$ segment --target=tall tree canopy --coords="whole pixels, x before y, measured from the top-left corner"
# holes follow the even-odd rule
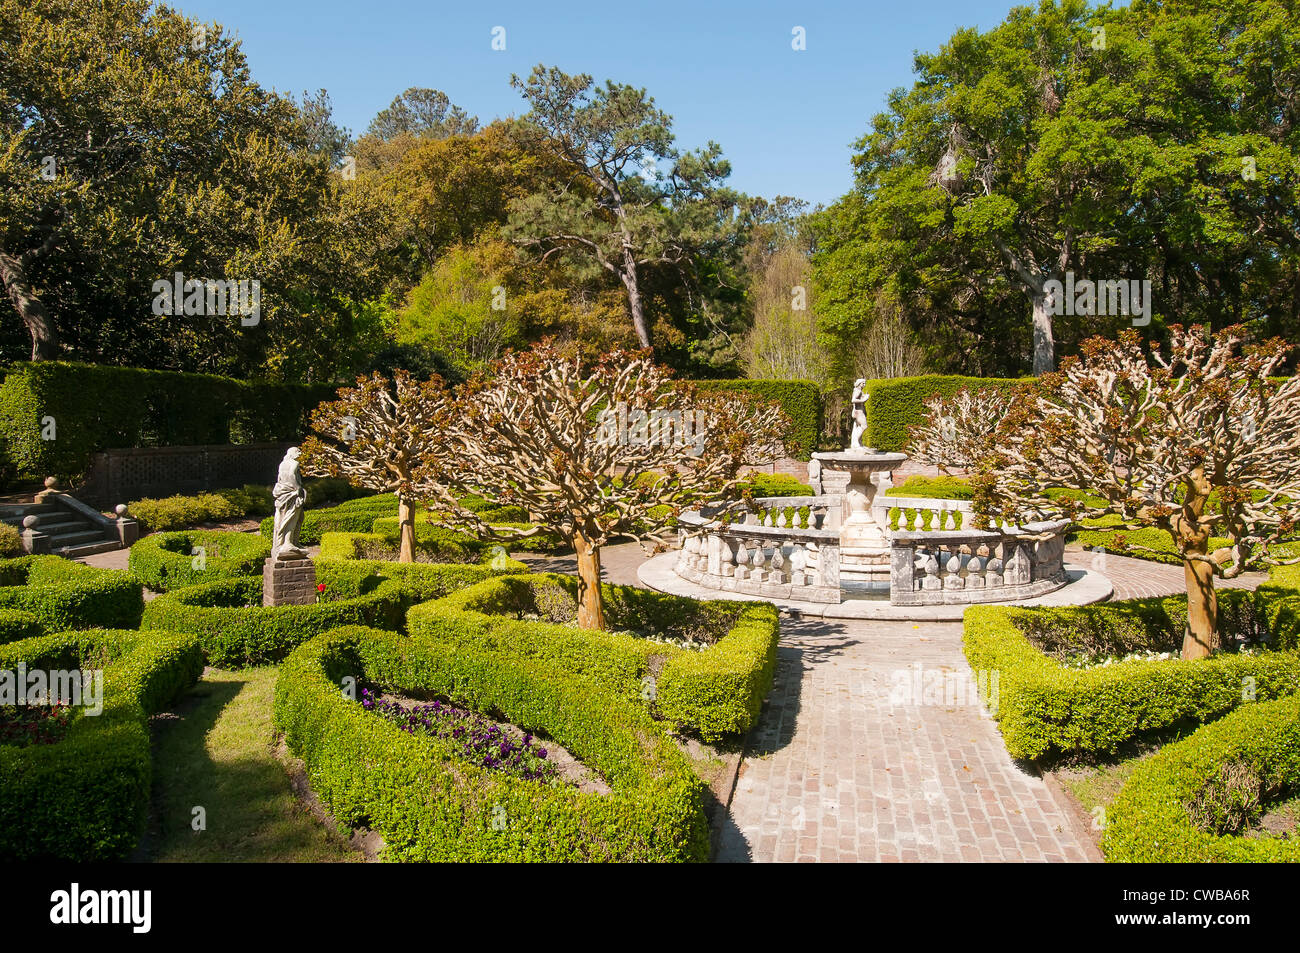
[[[1284,0],[1137,0],[1127,9],[1092,8],[1083,0],[1043,0],[1036,8],[1018,7],[989,32],[961,29],[938,53],[917,55],[913,88],[896,91],[856,148],[857,188],[821,217],[822,247],[817,264],[825,334],[839,341],[861,334],[883,303],[898,308],[931,345],[933,363],[984,373],[1052,369],[1058,341],[1072,351],[1085,336],[1131,324],[1131,315],[1073,314],[1048,283],[1072,274],[1094,280],[1151,280],[1155,329],[1171,318],[1205,320],[1219,327],[1250,319],[1296,327],[1296,195],[1300,150],[1295,125],[1300,23]]]
[[[717,244],[727,241],[736,194],[722,185],[731,170],[716,142],[694,152],[678,152],[671,129],[672,119],[641,89],[608,81],[601,88],[586,74],[571,75],[538,65],[527,79],[512,78],[532,109],[523,119],[541,143],[570,173],[547,192],[530,194],[513,203],[508,235],[544,256],[574,253],[621,282],[636,335],[644,348],[652,346],[653,317],[647,313],[646,274],[657,268],[671,268],[685,284],[699,280],[698,265]]]
[[[88,357],[115,363],[313,379],[352,359],[341,351],[365,346],[355,303],[374,293],[383,281],[375,251],[382,217],[360,195],[345,195],[333,163],[340,144],[318,98],[302,113],[291,100],[260,88],[251,78],[240,45],[218,25],[202,25],[144,0],[53,0],[36,5],[0,0],[0,279],[36,357]],[[234,315],[156,314],[154,283],[178,272],[187,280],[260,282],[262,313],[254,325]],[[17,350],[17,321],[8,321],[0,338],[11,355]]]

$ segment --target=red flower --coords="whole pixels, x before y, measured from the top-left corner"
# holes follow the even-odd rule
[[[323,583],[319,583],[316,588],[318,592],[324,592],[326,589],[326,585]]]

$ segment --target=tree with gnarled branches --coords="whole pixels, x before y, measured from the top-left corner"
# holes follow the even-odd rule
[[[997,389],[972,390],[964,388],[949,398],[933,396],[924,403],[930,414],[924,424],[911,427],[908,450],[914,461],[938,467],[943,472],[976,470],[994,448],[994,438],[998,425],[1007,413],[1012,401],[1010,396]]]
[[[444,486],[448,443],[445,435],[452,401],[439,376],[420,381],[403,370],[397,370],[392,381],[377,373],[369,378],[359,378],[355,388],[340,389],[337,400],[323,403],[312,413],[312,435],[302,444],[304,472],[346,479],[352,484],[379,492],[395,492],[399,500],[400,562],[414,561],[415,536],[414,511],[430,487]]]
[[[1254,567],[1297,560],[1278,558],[1278,545],[1296,540],[1300,505],[1300,378],[1274,379],[1290,347],[1280,338],[1249,345],[1240,326],[1212,334],[1206,328],[1172,326],[1167,359],[1153,346],[1148,359],[1136,331],[1123,331],[1118,342],[1095,337],[1084,343],[1082,358],[1071,358],[1015,400],[991,433],[968,435],[968,456],[982,457],[974,482],[976,508],[981,514],[1016,521],[1028,516],[1062,515],[1075,520],[1118,514],[1120,529],[1161,528],[1169,533],[1183,562],[1188,593],[1188,618],[1182,650],[1183,659],[1203,658],[1221,646],[1215,577],[1230,578]],[[984,420],[993,419],[994,392],[983,391]],[[941,405],[924,430],[932,430],[952,408]],[[922,433],[918,439],[928,452],[937,446]],[[1213,537],[1225,538],[1229,544],[1210,550]],[[1051,494],[1065,488],[1082,494]]]
[[[513,352],[495,366],[492,373],[472,380],[461,396],[451,434],[456,468],[451,484],[527,510],[539,527],[555,531],[571,544],[578,558],[580,627],[604,629],[600,548],[617,535],[634,538],[646,546],[665,543],[682,506],[722,501],[740,481],[740,467],[783,454],[790,421],[777,406],[733,393],[701,393],[652,361],[648,352],[612,351],[590,366],[546,342],[526,352]],[[484,537],[503,538],[503,528],[487,526],[432,485],[428,491],[448,504],[447,519]]]

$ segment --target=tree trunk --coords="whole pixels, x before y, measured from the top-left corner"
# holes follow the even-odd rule
[[[601,565],[599,548],[591,544],[586,536],[579,532],[574,535],[573,543],[577,558],[579,583],[578,592],[578,626],[584,629],[604,630],[606,626],[601,587]]]
[[[1182,649],[1182,658],[1190,660],[1207,657],[1218,647],[1218,607],[1213,568],[1207,560],[1184,557],[1184,566],[1188,600],[1188,614]],[[1206,549],[1205,544],[1201,544],[1199,554],[1204,556]]]
[[[414,563],[415,532],[414,507],[406,497],[400,497],[399,502],[399,527],[400,543],[399,562],[406,563]]]
[[[1208,552],[1210,529],[1202,520],[1211,490],[1210,482],[1203,466],[1192,467],[1185,479],[1185,495],[1181,511],[1174,514],[1171,521],[1179,551],[1183,555],[1188,604],[1188,613],[1181,657],[1187,660],[1208,657],[1218,646],[1218,609],[1213,566],[1205,557]]]
[[[1033,372],[1035,376],[1049,373],[1055,369],[1055,360],[1052,318],[1048,305],[1048,295],[1041,289],[1032,294],[1033,334]]]
[[[32,340],[32,361],[52,359],[57,356],[57,339],[52,323],[44,306],[29,285],[23,262],[18,258],[0,251],[0,278],[3,282],[10,300],[26,327]]]
[[[640,292],[637,266],[630,248],[624,246],[623,267],[620,276],[625,286],[634,329],[642,348],[652,348],[652,341],[645,317],[642,296]]]

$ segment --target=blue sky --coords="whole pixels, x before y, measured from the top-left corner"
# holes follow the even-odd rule
[[[713,138],[733,164],[731,186],[758,196],[788,195],[828,204],[851,187],[851,142],[863,133],[892,87],[911,85],[912,52],[936,50],[959,26],[990,28],[1005,18],[1012,0],[917,0],[898,2],[678,2],[601,4],[560,2],[400,2],[388,0],[173,0],[172,6],[205,22],[217,21],[240,36],[256,81],[285,92],[328,89],[339,122],[359,135],[378,111],[409,86],[435,87],[482,120],[525,112],[523,101],[508,83],[512,71],[525,76],[536,62],[644,87],[673,118],[679,148],[694,148]],[[805,27],[806,51],[791,50],[792,28]],[[505,52],[490,48],[494,26],[505,27]]]

